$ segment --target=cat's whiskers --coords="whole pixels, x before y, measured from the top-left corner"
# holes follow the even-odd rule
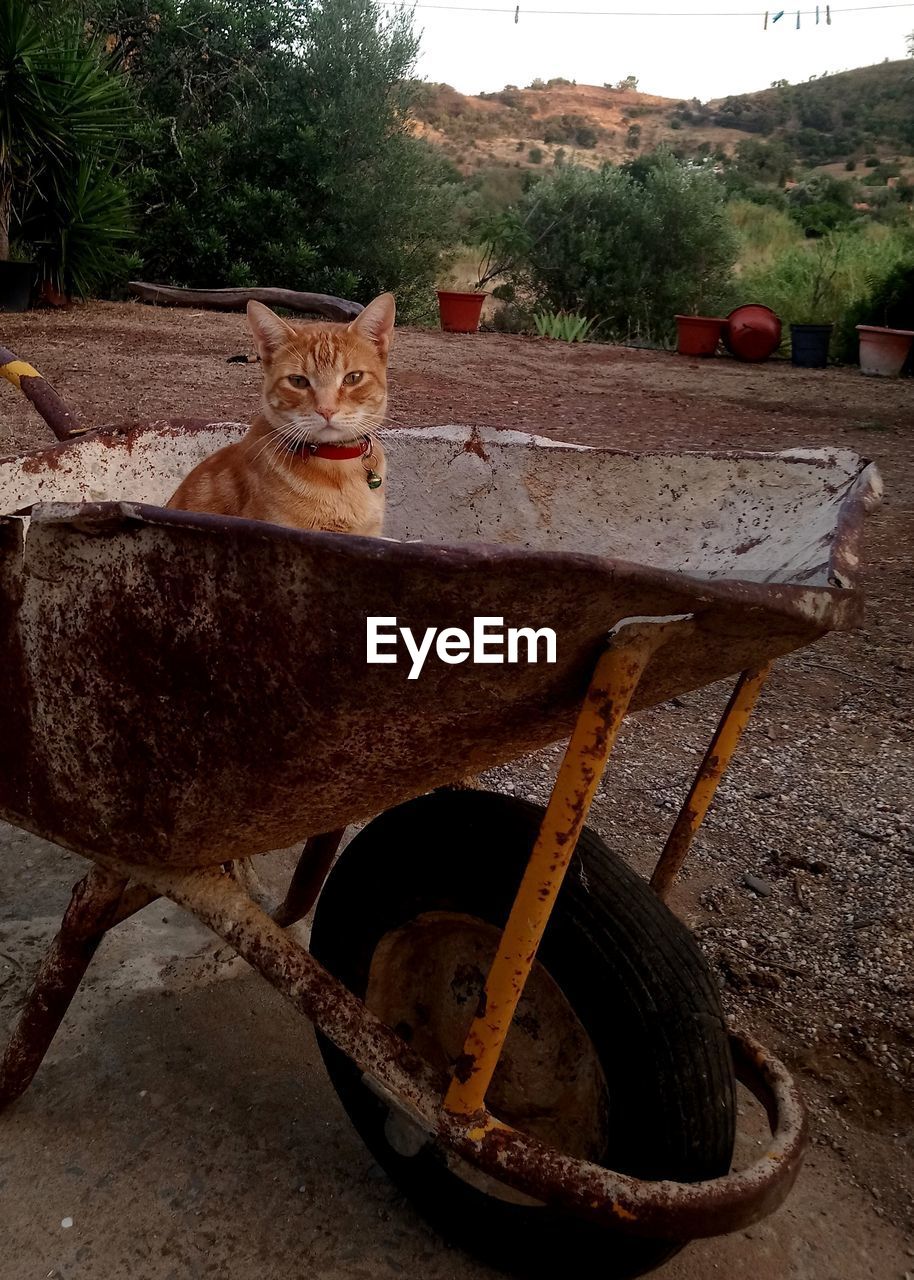
[[[260,446],[256,453],[250,459],[251,465],[256,464],[264,453],[273,446],[277,437],[281,434],[279,429],[274,428],[264,436],[262,440],[259,442]]]
[[[264,438],[260,448],[251,460],[251,465],[256,464],[264,453],[268,450],[274,447],[277,442],[281,444],[281,439],[284,431],[283,427],[271,429]]]

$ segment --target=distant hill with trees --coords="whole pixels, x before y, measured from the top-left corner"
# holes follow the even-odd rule
[[[639,93],[635,76],[604,86],[580,85],[560,77],[470,97],[446,85],[422,84],[414,108],[417,132],[438,144],[465,175],[487,167],[522,168],[567,161],[594,168],[607,160],[621,164],[638,153],[666,146],[681,158],[713,156],[722,161],[735,157],[739,145],[751,139],[774,145],[771,180],[784,179],[790,170],[842,164],[849,170],[886,163],[898,165],[898,173],[914,172],[914,57],[810,79],[796,86],[781,82],[764,90],[707,102],[678,100]]]

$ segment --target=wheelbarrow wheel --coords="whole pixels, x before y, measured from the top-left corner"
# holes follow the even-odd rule
[[[641,1178],[692,1181],[723,1175],[730,1167],[735,1131],[735,1087],[727,1033],[715,983],[689,932],[624,862],[584,828],[486,1099],[494,1115],[566,1152]],[[543,815],[540,806],[492,793],[443,791],[403,804],[372,821],[348,846],[329,877],[317,905],[310,949],[321,962],[444,1073],[451,1071]],[[491,1264],[523,1277],[549,1276],[590,1267],[616,1280],[644,1274],[670,1257],[685,1242],[634,1237],[608,1230],[514,1192],[435,1145],[410,1143],[394,1110],[366,1086],[358,1068],[322,1037],[321,1049],[332,1083],[354,1125],[376,1159],[424,1217],[448,1239]]]

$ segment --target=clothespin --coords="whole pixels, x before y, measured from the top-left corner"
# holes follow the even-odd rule
[[[774,15],[772,19],[772,24],[776,23],[779,19],[783,17],[785,11],[781,10]]]
[[[798,10],[796,14],[796,29],[799,30],[800,28],[800,11]]]
[[[763,30],[767,30],[768,26],[769,13],[766,9],[765,13],[764,18]]]
[[[816,25],[819,25],[820,17],[820,12],[819,5],[816,5],[815,16]]]
[[[519,4],[518,4],[515,11],[514,20],[515,25],[517,25],[519,21]]]
[[[831,25],[831,21],[830,6],[826,4],[826,19],[827,25]]]

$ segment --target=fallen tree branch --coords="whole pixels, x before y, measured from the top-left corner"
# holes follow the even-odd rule
[[[353,320],[363,309],[361,304],[324,294],[301,292],[276,287],[226,288],[207,290],[182,288],[132,280],[128,285],[129,291],[143,301],[156,304],[199,307],[221,310],[242,310],[250,299],[295,311],[318,314],[330,320],[347,322]]]

